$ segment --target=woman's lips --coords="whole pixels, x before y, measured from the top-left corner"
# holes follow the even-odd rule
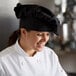
[[[43,43],[38,43],[38,45],[37,43],[38,47],[42,48],[46,45]]]

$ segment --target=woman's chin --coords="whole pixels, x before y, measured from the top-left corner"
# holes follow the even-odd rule
[[[39,52],[41,52],[44,47],[45,46],[40,46],[42,47],[38,47],[37,50]]]

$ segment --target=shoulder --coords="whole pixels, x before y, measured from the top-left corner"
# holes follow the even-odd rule
[[[5,74],[3,73],[4,71],[4,69],[6,65],[10,65],[8,64],[9,62],[8,61],[12,54],[12,50],[13,52],[12,47],[13,46],[9,47],[8,47],[1,51],[0,54],[0,69],[1,73]]]
[[[44,48],[44,53],[51,58],[53,57],[54,59],[58,59],[58,57],[54,50],[46,46]]]
[[[11,47],[8,47],[0,52],[0,67],[3,66],[5,67],[6,66],[10,64],[15,61],[16,61],[17,64],[17,58],[14,58],[18,56],[15,50],[14,46],[9,46]]]
[[[57,55],[54,50],[46,46],[45,45],[44,50],[45,52],[52,55],[52,54],[57,56]]]
[[[12,55],[12,54],[14,51],[14,46],[11,46],[6,48],[0,52],[0,59],[3,58],[8,57],[6,56]]]

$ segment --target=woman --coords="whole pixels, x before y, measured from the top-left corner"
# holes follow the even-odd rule
[[[50,32],[57,33],[57,28],[59,24],[59,22],[52,12],[50,11],[46,8],[38,5],[33,5],[35,4],[31,5],[22,5],[19,3],[14,9],[15,13],[17,18],[20,19],[20,23],[19,30],[15,31],[11,37],[10,36],[9,43],[9,47],[8,47],[1,52],[0,55],[0,76],[67,76],[65,72],[62,68],[58,60],[58,59],[57,55],[53,52],[53,50],[45,46],[45,45],[48,41],[50,36]]]

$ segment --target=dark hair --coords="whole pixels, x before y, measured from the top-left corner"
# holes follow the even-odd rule
[[[9,38],[8,42],[8,46],[10,46],[14,44],[15,44],[16,41],[20,34],[20,30],[16,30],[16,32],[15,30]]]
[[[21,32],[20,28],[19,30],[14,31],[10,37],[9,38],[8,42],[8,46],[10,46],[16,43],[16,40],[20,37],[21,33]],[[26,31],[30,32],[32,30],[26,29]]]

